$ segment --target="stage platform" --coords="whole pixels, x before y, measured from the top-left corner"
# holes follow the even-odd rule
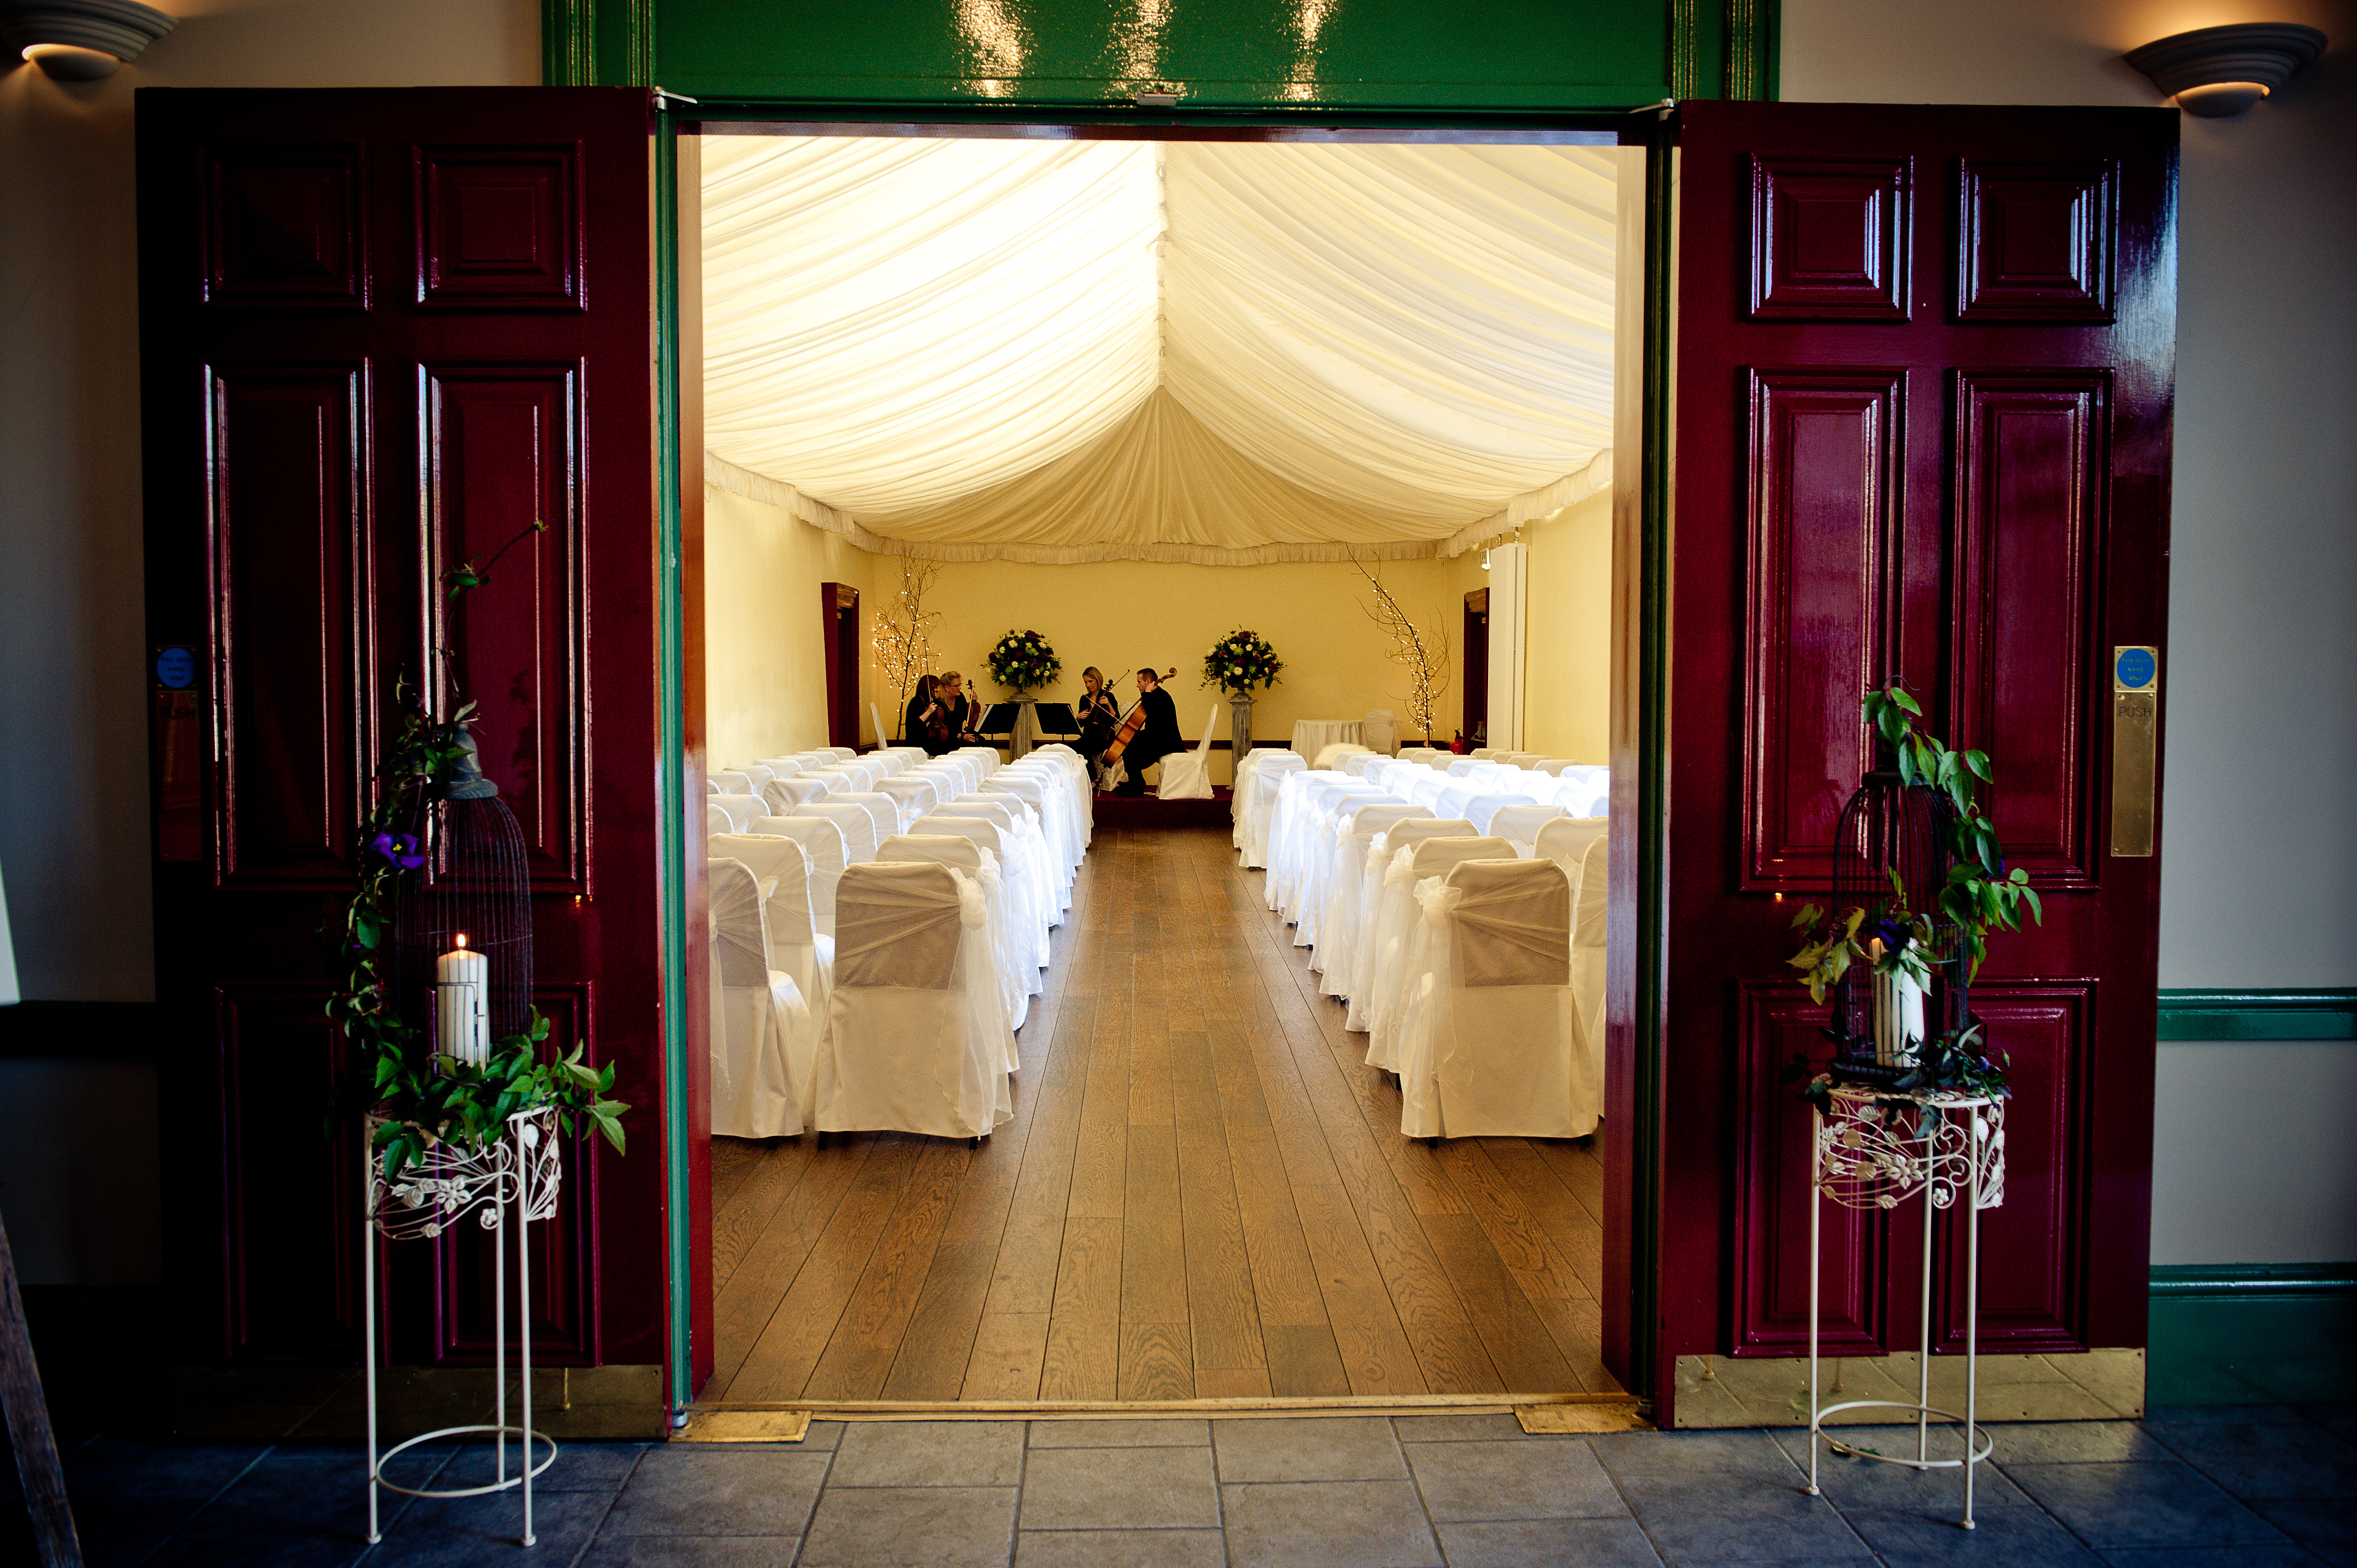
[[[1101,791],[1094,794],[1092,811],[1095,827],[1133,829],[1223,826],[1232,823],[1231,789],[1215,786],[1213,799],[1161,800],[1149,793],[1144,797],[1125,797]]]

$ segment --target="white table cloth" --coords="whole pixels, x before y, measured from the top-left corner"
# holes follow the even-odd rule
[[[1324,746],[1337,742],[1360,744],[1362,725],[1360,720],[1340,721],[1304,719],[1296,721],[1292,736],[1291,749],[1308,760],[1314,759]]]

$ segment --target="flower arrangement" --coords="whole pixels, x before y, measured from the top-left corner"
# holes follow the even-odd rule
[[[1247,697],[1254,687],[1268,688],[1276,683],[1284,665],[1270,643],[1253,630],[1239,628],[1216,642],[1204,657],[1201,685],[1220,687],[1232,697]]]
[[[991,650],[986,661],[991,678],[1001,686],[1012,689],[1019,698],[1028,692],[1045,688],[1058,677],[1062,668],[1060,660],[1044,637],[1035,630],[1009,630]]]
[[[344,971],[343,986],[328,999],[327,1014],[357,1052],[339,1095],[346,1111],[365,1112],[377,1122],[371,1139],[390,1180],[439,1144],[468,1152],[503,1136],[509,1116],[533,1108],[554,1108],[565,1132],[594,1126],[619,1153],[626,1146],[620,1118],[630,1106],[609,1098],[615,1068],[586,1066],[580,1045],[558,1061],[541,1058],[550,1023],[533,1008],[525,1031],[493,1042],[480,1063],[431,1052],[426,1028],[400,1015],[391,994],[386,957],[401,898],[427,861],[421,834],[431,805],[471,761],[474,703],[458,704],[446,722],[433,719],[421,694],[405,679],[395,687],[401,720],[375,777],[371,804],[359,827],[356,883],[339,929],[324,932],[337,947]],[[466,562],[443,575],[453,599],[488,581],[490,563]]]

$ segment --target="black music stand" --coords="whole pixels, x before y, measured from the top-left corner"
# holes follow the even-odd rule
[[[1081,732],[1081,726],[1070,703],[1035,703],[1035,727],[1039,734],[1061,736],[1078,736]]]
[[[1012,736],[1020,705],[1015,703],[997,703],[991,706],[982,719],[973,726],[973,733],[984,737]]]

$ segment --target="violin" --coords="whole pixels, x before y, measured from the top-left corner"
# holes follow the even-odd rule
[[[1118,727],[1113,740],[1102,755],[1100,765],[1100,780],[1110,777],[1129,744],[1143,728],[1146,721],[1141,694],[1138,702],[1134,704]],[[1178,668],[1173,666],[1164,679],[1175,677]]]

